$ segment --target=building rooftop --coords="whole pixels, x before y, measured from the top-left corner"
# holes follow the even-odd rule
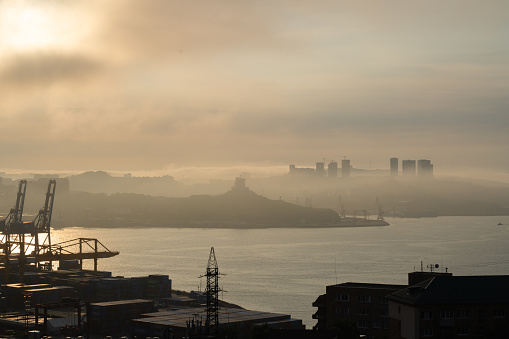
[[[501,275],[499,276],[437,276],[401,290],[390,295],[389,299],[397,302],[414,305],[439,304],[486,304],[509,303],[509,275]]]
[[[330,287],[340,287],[357,288],[361,288],[380,289],[402,289],[408,286],[408,285],[387,284],[365,283],[349,282],[345,282],[347,283],[343,283],[334,285],[327,286]]]
[[[192,319],[201,320],[205,323],[206,315],[204,308],[183,308],[169,311],[158,312],[143,314],[141,318],[134,320],[137,323],[147,323],[174,326],[184,328],[186,327],[186,321],[190,321]],[[290,321],[292,316],[283,314],[271,313],[232,308],[221,308],[219,311],[219,323],[224,324],[230,323],[230,324],[242,322],[253,322],[268,323],[282,321]]]

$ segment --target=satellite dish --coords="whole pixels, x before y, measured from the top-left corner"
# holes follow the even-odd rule
[[[435,264],[435,268],[439,268],[439,264]]]

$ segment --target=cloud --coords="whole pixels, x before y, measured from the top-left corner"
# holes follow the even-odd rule
[[[14,55],[4,60],[0,70],[0,83],[7,84],[14,87],[39,86],[48,86],[55,83],[66,82],[84,82],[97,73],[102,69],[102,63],[82,55],[70,55],[52,52],[54,53],[36,53],[20,54]]]
[[[43,36],[47,43],[30,46],[28,36],[19,27],[18,36],[26,36],[25,46],[0,49],[1,141],[15,138],[18,132],[11,126],[22,126],[26,136],[22,153],[36,156],[51,148],[54,160],[72,159],[76,166],[97,163],[92,167],[107,169],[130,166],[163,168],[166,163],[203,164],[217,162],[291,162],[325,156],[373,154],[422,152],[424,158],[441,155],[445,162],[453,154],[461,154],[466,164],[469,149],[484,155],[482,147],[501,154],[507,151],[509,48],[505,42],[509,29],[509,2],[493,1],[490,7],[473,0],[431,1],[416,3],[401,0],[377,1],[319,1],[283,0],[191,2],[185,1],[85,0],[62,4],[56,0],[43,6],[27,0],[24,5],[38,9],[30,14],[39,18],[29,32],[48,27]],[[0,46],[3,37],[12,36],[9,25],[0,23]],[[52,20],[41,20],[49,7]],[[51,29],[46,25],[58,21]]]
[[[101,13],[95,37],[95,46],[120,60],[135,58],[154,61],[166,58],[178,58],[182,56],[196,58],[207,58],[214,54],[227,54],[245,50],[253,51],[283,43],[272,26],[270,17],[264,16],[265,12],[254,2],[230,2],[221,0],[212,2],[161,1],[140,2],[136,1],[118,1],[100,2]]]

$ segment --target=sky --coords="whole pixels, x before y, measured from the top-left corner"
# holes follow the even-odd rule
[[[436,172],[475,170],[509,173],[509,1],[436,0],[418,1],[399,0],[271,1],[266,0],[224,1],[46,0],[0,0],[0,169],[65,170],[161,171],[179,168],[246,166],[262,167],[313,166],[318,161],[350,159],[354,167],[388,169],[390,157],[432,160]]]

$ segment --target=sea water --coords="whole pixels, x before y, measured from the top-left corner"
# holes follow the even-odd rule
[[[312,304],[320,294],[325,293],[326,285],[347,282],[406,284],[408,272],[422,269],[429,272],[431,265],[438,273],[447,271],[457,275],[498,275],[509,274],[509,217],[439,217],[414,219],[387,219],[391,226],[350,228],[201,229],[177,228],[91,228],[71,227],[53,231],[52,236],[53,243],[80,237],[91,237],[99,239],[110,250],[119,251],[120,255],[113,258],[99,260],[99,270],[112,271],[114,276],[132,277],[153,274],[169,274],[174,289],[188,291],[205,289],[206,280],[198,278],[205,273],[211,247],[214,247],[220,274],[220,298],[252,310],[289,314],[294,318],[301,319],[309,330],[316,322],[311,315],[317,311]],[[93,263],[89,261],[85,267],[92,268]]]

